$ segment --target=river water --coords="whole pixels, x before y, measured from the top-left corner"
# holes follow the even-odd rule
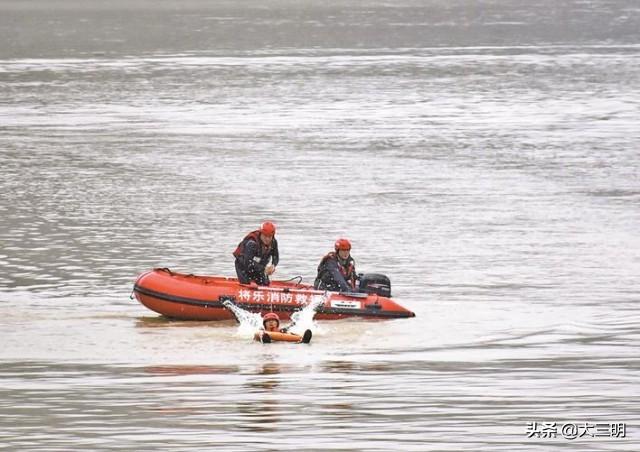
[[[0,335],[0,451],[164,450],[440,450],[455,451],[640,450],[640,175],[640,5],[633,1],[411,1],[330,1],[164,2],[9,1],[0,1]],[[318,262],[340,235],[350,238],[359,271],[388,274],[394,298],[417,315],[407,320],[318,322],[311,345],[258,344],[238,335],[235,323],[168,322],[129,298],[136,275],[157,266],[188,273],[234,275],[232,251],[242,236],[267,218],[277,223],[281,260],[276,277],[313,280]]]

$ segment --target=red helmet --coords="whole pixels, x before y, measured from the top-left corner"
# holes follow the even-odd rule
[[[270,312],[263,316],[263,326],[269,320],[276,320],[278,323],[278,327],[280,323],[280,321],[279,316],[274,312]]]
[[[336,251],[343,250],[351,250],[351,245],[350,241],[344,238],[339,238],[335,243],[335,249]]]
[[[276,231],[276,229],[275,225],[271,222],[263,222],[260,228],[260,232],[267,235],[274,235]]]

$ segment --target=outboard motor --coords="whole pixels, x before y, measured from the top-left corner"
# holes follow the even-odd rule
[[[370,273],[371,274],[364,274],[360,277],[359,292],[370,294],[375,294],[386,297],[391,297],[391,288],[390,279],[386,275]]]

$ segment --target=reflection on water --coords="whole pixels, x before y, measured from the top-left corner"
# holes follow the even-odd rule
[[[260,374],[263,375],[270,375],[277,374],[281,373],[282,368],[283,367],[276,363],[265,363],[262,367]]]
[[[205,365],[191,366],[186,366],[147,366],[144,370],[150,374],[154,375],[175,376],[196,375],[219,374],[229,374],[239,372],[239,366],[209,366]]]
[[[392,448],[400,446],[422,451],[438,437],[453,449],[482,438],[482,445],[500,450],[526,449],[532,445],[523,438],[527,422],[534,420],[573,421],[616,421],[633,423],[635,405],[631,371],[637,375],[638,359],[631,366],[618,363],[617,388],[600,372],[610,366],[607,362],[560,365],[555,372],[548,362],[519,360],[508,364],[433,363],[425,366],[416,361],[356,365],[348,362],[325,362],[316,367],[282,366],[274,362],[237,366],[218,366],[134,367],[17,362],[0,366],[3,382],[1,407],[8,415],[4,422],[20,426],[4,433],[5,440],[19,448],[39,441],[41,424],[56,426],[47,434],[48,442],[69,442],[68,435],[74,434],[74,447],[80,448],[93,442],[108,449],[111,439],[137,445],[143,439],[129,436],[134,431],[154,433],[154,439],[143,448],[197,447],[214,443],[230,450],[246,442],[258,441],[265,448],[283,432],[295,428],[297,438],[308,435],[325,447],[335,444],[360,448]],[[600,439],[596,445],[607,450],[618,450],[626,442]],[[225,440],[207,437],[222,432]],[[176,428],[190,434],[176,436]],[[396,385],[389,387],[391,379],[400,379]],[[509,447],[501,445],[505,438],[509,439]]]
[[[140,329],[151,328],[201,328],[205,327],[214,328],[227,328],[231,326],[235,326],[236,324],[235,320],[220,321],[215,323],[202,321],[185,321],[168,318],[160,315],[157,315],[153,317],[142,316],[138,317],[135,326]]]

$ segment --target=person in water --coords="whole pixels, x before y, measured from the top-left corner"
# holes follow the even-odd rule
[[[235,267],[238,279],[240,283],[247,284],[254,282],[259,285],[267,287],[270,283],[269,276],[274,273],[279,261],[278,243],[275,237],[276,228],[274,224],[270,222],[264,222],[258,230],[250,232],[239,244],[233,254],[235,257]]]
[[[294,324],[290,324],[288,327],[280,328],[280,317],[274,312],[269,312],[263,316],[263,328],[254,334],[254,339],[264,343],[268,343],[272,340],[269,334],[274,332],[283,333],[288,333],[289,328]],[[307,329],[303,336],[293,335],[299,338],[299,342],[306,343],[310,342],[312,335],[312,331]]]
[[[266,313],[263,319],[263,326],[265,331],[270,332],[285,332],[288,330],[284,328],[283,329],[279,329],[280,324],[280,320],[278,315],[274,312]]]
[[[346,238],[340,238],[335,242],[334,251],[329,253],[323,257],[317,269],[317,276],[313,286],[317,289],[333,291],[348,292],[355,292],[357,275],[355,269],[355,260],[350,256],[351,244]]]
[[[280,321],[279,317],[275,312],[271,312],[264,315],[263,320],[263,328],[254,334],[254,338],[256,341],[269,342],[264,339],[269,338],[268,333],[271,332],[286,332],[286,329],[279,329]]]

